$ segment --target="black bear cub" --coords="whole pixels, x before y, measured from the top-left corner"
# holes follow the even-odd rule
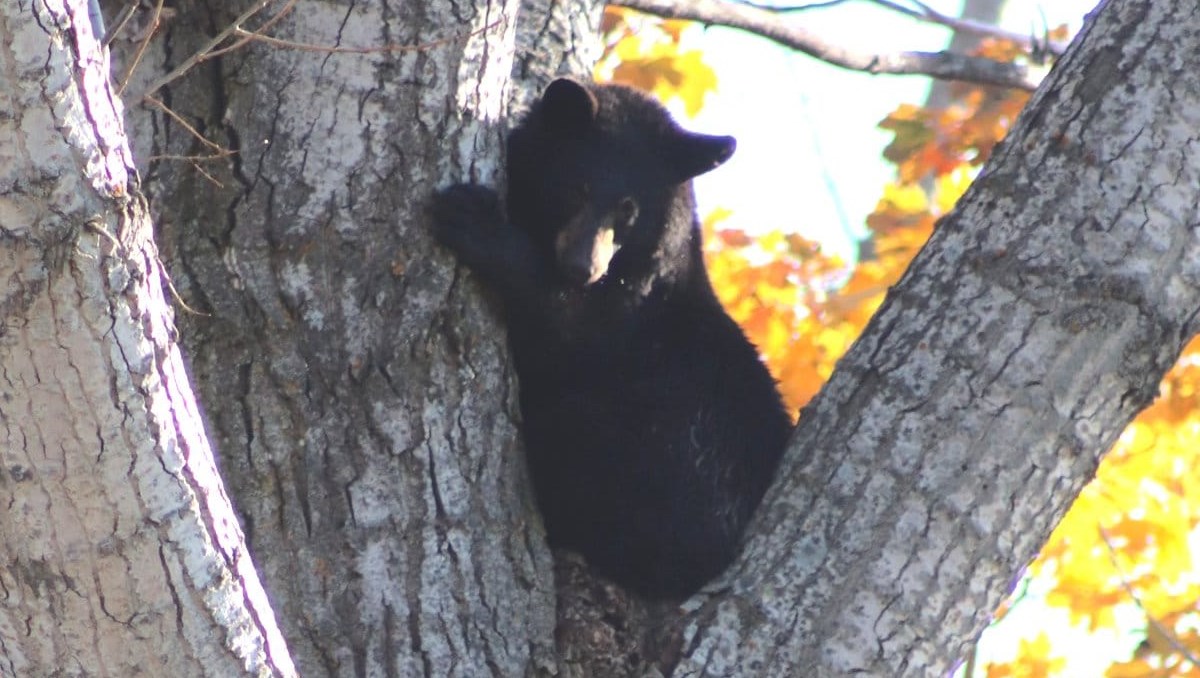
[[[507,220],[492,189],[460,184],[438,193],[434,201],[435,236],[501,297],[520,387],[520,403],[530,472],[551,545],[579,551],[595,570],[645,597],[684,598],[721,572],[737,555],[741,533],[772,479],[792,427],[772,379],[743,333],[718,304],[704,266],[691,179],[722,164],[735,150],[734,138],[690,133],[680,128],[658,102],[622,85],[588,85],[562,78],[553,82],[509,137]]]

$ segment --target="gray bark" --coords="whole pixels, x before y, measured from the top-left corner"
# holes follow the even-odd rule
[[[149,220],[122,127],[120,105],[108,85],[108,64],[90,30],[85,6],[53,1],[0,4],[0,281],[0,537],[0,676],[293,675],[291,661],[216,469],[182,361]]]
[[[594,43],[599,8],[555,3],[530,14],[510,1],[466,3],[298,3],[291,16],[268,31],[274,37],[314,45],[349,48],[406,45],[415,48],[353,55],[252,44],[203,64],[159,93],[177,114],[234,155],[203,164],[204,175],[184,161],[157,162],[147,168],[147,190],[159,208],[160,240],[181,297],[204,315],[182,314],[181,330],[227,481],[302,675],[517,675],[552,666],[555,610],[551,561],[525,480],[517,432],[514,387],[502,329],[473,280],[427,237],[426,202],[436,187],[458,180],[498,183],[509,91],[538,91],[557,71],[581,69],[585,44]],[[169,71],[242,10],[183,4],[145,60],[138,88]],[[143,157],[202,155],[210,152],[168,115],[133,111]],[[515,65],[523,80],[517,88],[508,84]]]

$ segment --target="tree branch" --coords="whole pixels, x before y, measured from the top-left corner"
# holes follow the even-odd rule
[[[942,52],[904,52],[889,54],[873,54],[853,51],[829,43],[810,32],[782,21],[777,13],[748,5],[715,0],[614,0],[613,4],[666,18],[693,20],[709,25],[719,25],[741,30],[761,36],[839,67],[876,74],[917,74],[945,80],[954,80],[1021,89],[1028,91],[1036,89],[1039,81],[1022,65],[994,61],[989,59]]]
[[[958,32],[972,35],[983,38],[993,38],[1011,41],[1030,53],[1039,52],[1059,57],[1064,54],[1067,46],[1065,42],[1046,39],[1040,42],[1030,35],[1023,35],[1014,31],[1008,31],[992,25],[943,14],[924,3],[914,0],[920,11],[912,9],[889,0],[871,0],[874,4],[904,15],[916,20],[943,26]]]

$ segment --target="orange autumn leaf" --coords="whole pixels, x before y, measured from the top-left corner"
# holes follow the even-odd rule
[[[1003,664],[990,664],[987,668],[986,674],[988,678],[1042,678],[1062,669],[1066,663],[1064,658],[1053,654],[1050,639],[1047,634],[1041,633],[1031,640],[1021,639],[1017,656],[1012,662]]]
[[[594,78],[625,84],[652,93],[664,102],[676,98],[682,102],[687,115],[693,116],[700,110],[707,95],[717,89],[716,73],[703,60],[703,54],[698,50],[683,50],[682,45],[684,33],[695,24],[686,21],[650,19],[631,10],[609,6],[605,8],[602,23],[602,32],[605,50],[594,69]]]

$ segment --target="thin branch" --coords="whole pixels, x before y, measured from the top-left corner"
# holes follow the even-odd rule
[[[217,179],[203,168],[198,161],[193,160],[191,164],[194,169],[218,188],[221,189],[225,188],[224,184]]]
[[[109,47],[114,40],[118,37],[139,7],[139,0],[132,0],[125,5],[115,22],[113,28],[107,31],[103,41],[104,47]]]
[[[983,38],[991,38],[1009,41],[1018,45],[1027,53],[1061,57],[1068,45],[1060,41],[1046,40],[1040,41],[1031,36],[1008,30],[989,24],[944,14],[920,0],[909,0],[917,9],[910,8],[893,0],[866,0],[866,1],[915,20],[946,27],[955,31]],[[847,0],[831,0],[795,5],[779,5],[762,4],[749,0],[734,0],[739,4],[753,7],[777,14],[781,14],[828,8],[843,4]]]
[[[134,72],[144,55],[154,34],[159,27],[164,5],[164,0],[158,0],[154,8],[152,17],[143,37],[134,56],[129,65],[123,78],[116,91],[117,96],[121,96],[128,84]]]
[[[1152,616],[1146,608],[1141,599],[1133,589],[1117,559],[1116,550],[1104,528],[1099,527],[1098,531],[1105,544],[1112,564],[1117,573],[1121,587],[1144,615],[1148,623],[1166,640],[1168,644],[1186,660],[1195,666],[1200,666],[1200,659],[1181,641],[1177,638],[1172,629],[1168,628]]]
[[[798,5],[777,6],[771,5],[759,4],[748,0],[743,2],[739,0],[739,4],[743,4],[761,9],[778,13],[790,13],[799,12],[816,9],[825,9],[843,4],[848,0],[829,0],[812,2]]]
[[[411,45],[387,45],[375,47],[351,47],[325,46],[296,42],[273,37],[262,33],[277,23],[293,9],[298,0],[288,0],[281,9],[254,32],[241,26],[275,0],[261,0],[241,15],[194,54],[169,73],[152,83],[142,95],[140,99],[167,109],[151,97],[153,93],[186,73],[200,63],[240,48],[251,42],[261,42],[275,47],[332,53],[366,54],[394,52],[425,51],[487,32],[503,23],[503,17],[475,31],[453,35],[447,38]],[[221,44],[232,37],[237,39],[222,48]]]
[[[319,45],[286,40],[238,28],[234,33],[248,40],[258,41],[272,46],[289,49],[330,53],[367,54],[401,52],[415,52],[426,51],[449,44],[464,38],[473,37],[487,32],[501,24],[504,19],[501,18],[468,34],[458,34],[437,40],[415,44],[391,44],[374,47],[348,47]]]
[[[910,9],[891,0],[868,0],[872,3],[917,20],[944,26],[955,31],[985,38],[995,38],[1013,42],[1029,53],[1039,52],[1059,57],[1065,52],[1067,45],[1061,42],[1052,40],[1038,41],[1029,36],[992,25],[944,14],[918,0],[912,0],[919,10]]]
[[[954,80],[1033,91],[1039,83],[1024,65],[997,62],[989,59],[948,53],[906,52],[891,54],[872,54],[853,51],[828,43],[810,32],[782,21],[777,13],[750,6],[718,0],[613,0],[615,4],[665,18],[692,20],[706,24],[730,27],[756,34],[839,67],[875,74],[918,74],[946,80]]]
[[[162,281],[164,281],[173,297],[184,310],[194,315],[204,317],[211,317],[210,313],[202,312],[188,305],[179,293],[172,280],[162,259],[156,255],[160,268]]]
[[[154,92],[183,75],[200,63],[237,49],[251,42],[261,42],[273,47],[333,53],[369,54],[374,53],[424,51],[490,31],[503,22],[503,17],[473,32],[413,45],[389,45],[362,48],[314,45],[275,38],[259,32],[267,30],[284,18],[296,6],[297,0],[286,0],[285,4],[256,31],[246,30],[240,26],[269,5],[275,0],[261,0],[236,19],[203,47],[172,71],[156,81],[141,95],[140,101],[163,112],[214,154],[207,156],[156,156],[151,160],[184,160],[190,162],[200,174],[219,187],[222,183],[201,167],[200,162],[223,158],[237,153],[210,140],[158,98],[154,96]],[[156,28],[164,0],[159,0],[153,20],[120,88],[125,87]],[[231,38],[236,38],[223,48],[219,45]]]
[[[206,59],[215,57],[236,50],[251,41],[254,33],[245,30],[240,27],[241,22],[237,22],[231,27],[234,29],[233,34],[241,36],[241,38],[230,45],[219,49],[214,49],[205,56]],[[259,28],[260,31],[265,31],[269,29],[277,23],[293,9],[298,0],[287,0],[287,4],[278,12]]]
[[[226,155],[233,154],[234,151],[227,149],[208,139],[178,114],[167,106],[160,100],[148,94],[143,97],[143,101],[147,104],[159,109],[178,123],[188,132],[203,144],[214,151],[219,155]]]
[[[272,3],[275,0],[260,0],[239,16],[228,26],[214,37],[203,47],[173,70],[152,83],[138,100],[141,100],[178,78],[200,63],[212,57],[214,50],[245,22]]]
[[[168,161],[182,161],[191,164],[221,160],[237,153],[238,152],[233,150],[222,153],[214,153],[206,156],[194,155],[165,154],[157,155],[151,155],[146,158],[147,162]],[[223,188],[225,185],[219,182],[215,182],[218,187]]]

